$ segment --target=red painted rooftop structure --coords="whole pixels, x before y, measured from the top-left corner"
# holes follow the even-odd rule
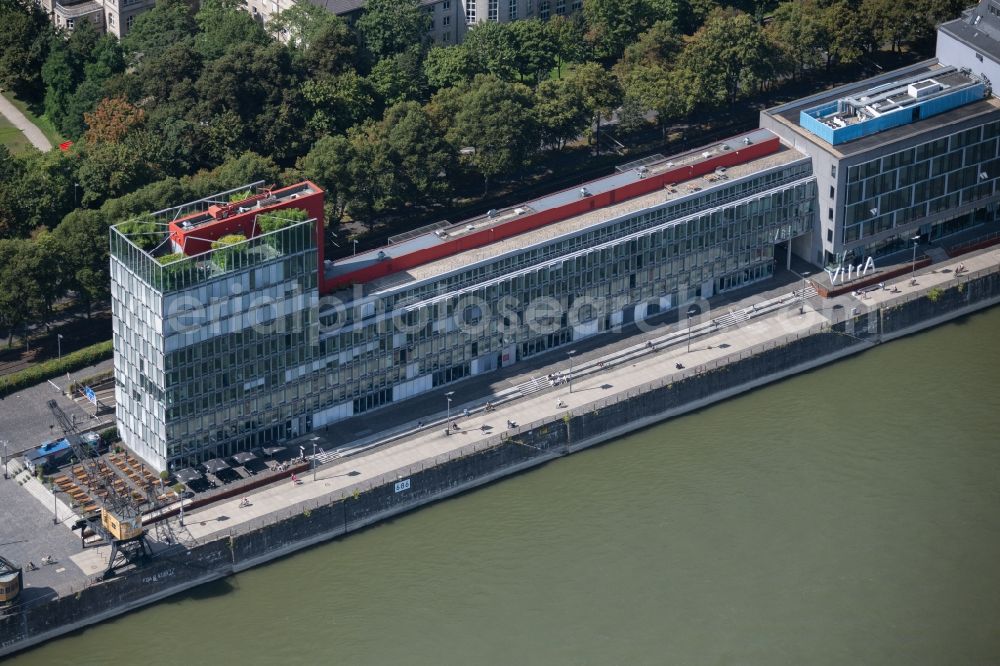
[[[274,190],[265,189],[240,201],[212,203],[207,209],[173,220],[169,224],[170,240],[174,250],[192,256],[210,250],[212,242],[230,234],[243,234],[247,239],[259,235],[261,230],[257,223],[257,216],[289,208],[303,208],[311,217],[318,220],[316,227],[316,242],[318,250],[318,264],[321,274],[323,264],[324,190],[310,181],[303,181],[294,185]]]
[[[405,241],[336,261],[322,274],[321,291],[325,293],[357,284],[363,284],[462,252],[483,246],[597,209],[602,208],[723,169],[752,161],[780,151],[780,140],[768,130],[759,129],[698,150],[671,159],[681,163],[676,165],[663,156],[650,168],[640,166],[606,177],[523,204],[509,220],[482,219],[473,224],[462,223],[456,233],[430,230],[405,235]]]

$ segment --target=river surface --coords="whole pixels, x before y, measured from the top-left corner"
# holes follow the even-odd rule
[[[999,664],[1000,649],[1000,307],[891,344],[561,460],[49,643],[9,660],[9,666],[136,663],[145,666],[189,664],[832,664]]]

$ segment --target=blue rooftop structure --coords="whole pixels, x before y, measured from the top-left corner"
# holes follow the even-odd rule
[[[912,123],[982,99],[986,94],[986,84],[968,72],[947,66],[931,75],[923,74],[911,79],[899,80],[867,90],[859,95],[843,98],[801,111],[799,121],[801,126],[832,145],[838,145],[892,128]]]

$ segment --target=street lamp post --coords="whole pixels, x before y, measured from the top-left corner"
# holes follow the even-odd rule
[[[352,239],[353,245],[353,249],[352,256],[355,255],[356,255],[356,250],[358,241],[356,239]]]
[[[573,357],[577,350],[571,350],[567,352],[569,359],[569,393],[573,393],[573,388],[572,384],[573,378]]]
[[[915,275],[915,268],[916,252],[920,236],[918,235],[910,239],[914,242],[913,249],[913,253],[911,269],[911,279],[913,279]]]
[[[452,397],[455,391],[451,391],[446,393],[445,394],[447,405],[447,427],[449,428],[451,427],[450,414],[450,406],[452,401]]]
[[[8,479],[8,470],[7,459],[8,461],[7,452],[7,447],[8,443],[7,440],[0,440],[3,445],[3,470],[4,480]]]
[[[57,334],[57,342],[58,358],[61,359],[61,340],[63,339],[63,335],[61,334]]]
[[[691,334],[691,325],[690,320],[692,316],[698,314],[699,310],[696,306],[693,305],[689,307],[687,312],[688,318],[688,333],[687,348],[687,352],[690,352]]]
[[[57,509],[57,500],[56,496],[57,490],[53,482],[51,487],[53,498],[53,510],[54,514],[53,519],[53,524],[56,525],[59,523]]]
[[[804,313],[804,303],[806,296],[806,291],[809,285],[808,278],[809,272],[804,272],[801,276],[803,279],[803,290],[802,299],[799,307],[800,315]]]
[[[316,460],[316,443],[319,438],[314,436],[311,440],[313,449],[312,456],[313,480],[315,483],[316,479],[316,467],[317,469]]]

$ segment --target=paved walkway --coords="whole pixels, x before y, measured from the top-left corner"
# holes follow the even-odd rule
[[[4,96],[0,94],[0,113],[4,116],[18,129],[23,132],[27,139],[39,150],[43,152],[47,152],[54,148],[41,130],[35,125],[15,106]]]

